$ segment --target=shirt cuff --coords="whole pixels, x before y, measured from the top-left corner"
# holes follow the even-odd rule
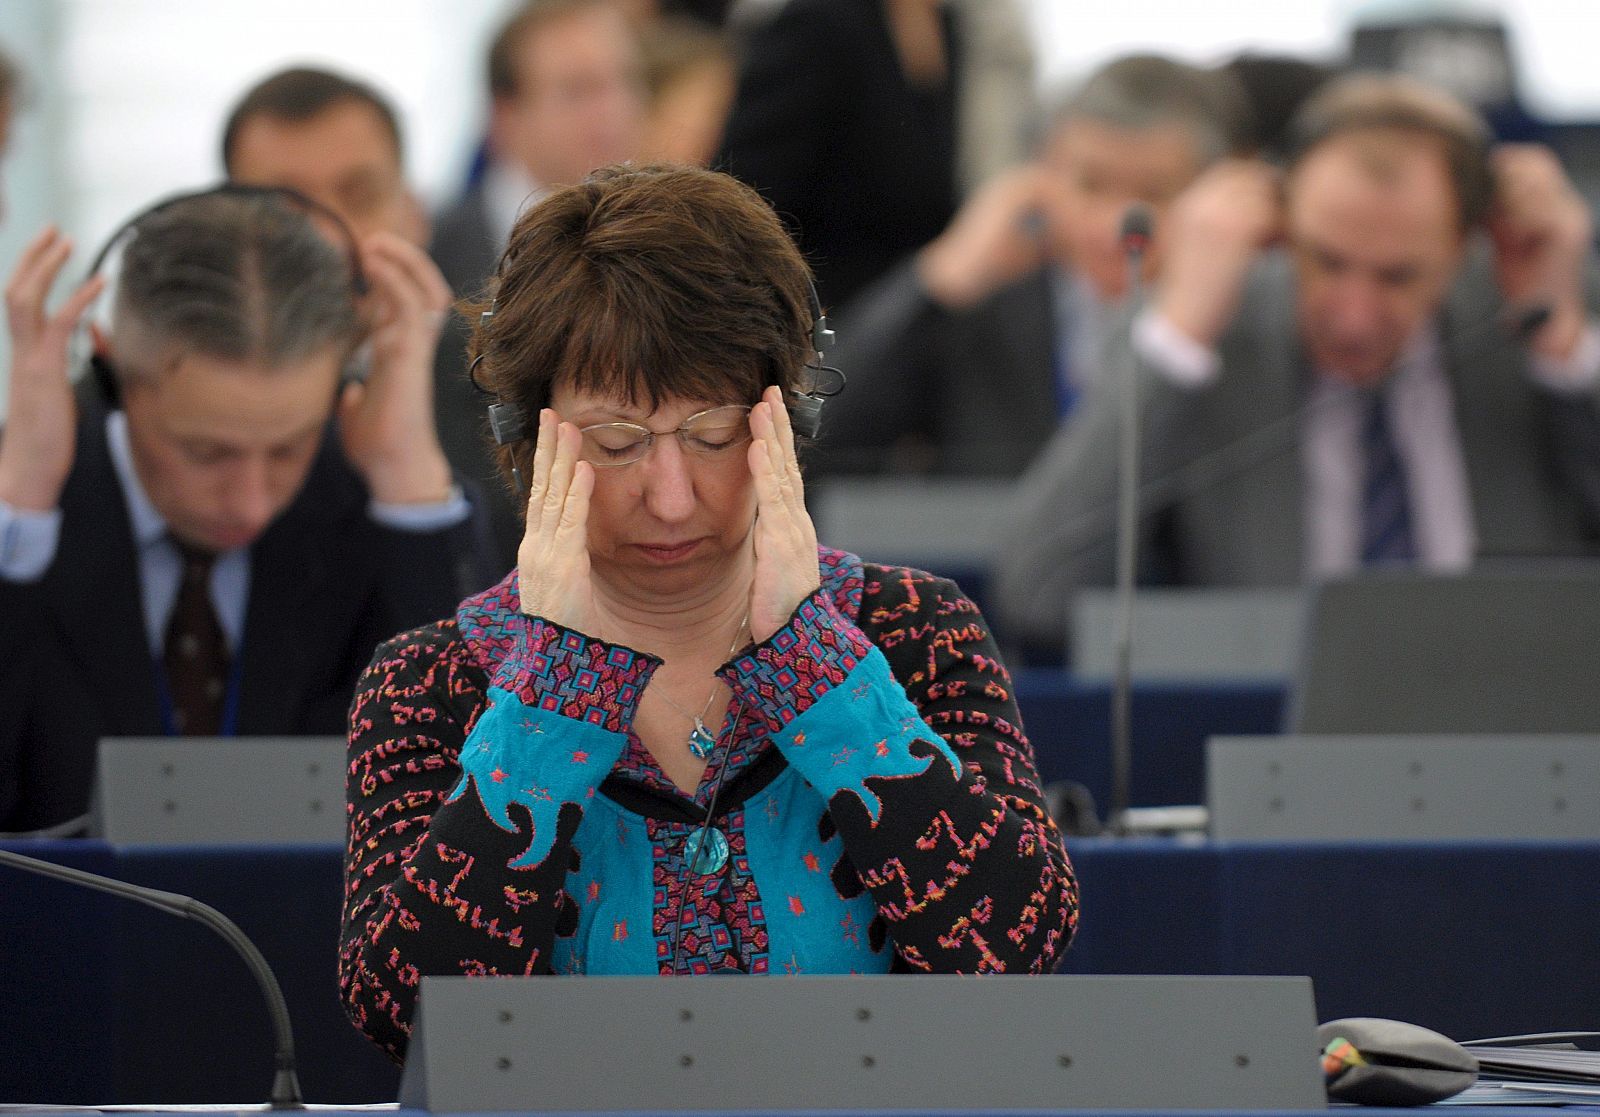
[[[840,685],[874,647],[863,632],[840,612],[827,588],[819,588],[796,608],[788,623],[767,639],[717,672],[739,699],[763,719],[768,733],[774,733],[798,717],[834,687]]]
[[[1180,387],[1191,388],[1205,387],[1215,380],[1220,370],[1220,359],[1214,350],[1199,343],[1182,332],[1154,308],[1148,308],[1136,318],[1132,332],[1132,343],[1138,356],[1170,382]]]
[[[661,661],[655,657],[620,645],[613,645],[536,616],[517,628],[515,647],[499,664],[492,685],[516,696],[525,707],[559,714],[616,733],[624,733],[632,721],[645,685]]]
[[[62,516],[60,508],[42,512],[26,511],[0,501],[0,578],[17,583],[31,583],[40,579],[52,563],[58,546]]]
[[[438,531],[459,525],[469,518],[472,509],[460,485],[453,485],[444,501],[421,504],[384,503],[375,499],[369,502],[368,513],[371,519],[382,526],[397,530],[422,534]]]
[[[1530,355],[1529,374],[1534,383],[1553,392],[1568,394],[1584,393],[1593,390],[1600,381],[1600,323],[1591,318],[1572,353],[1566,359],[1555,359],[1535,353]]]

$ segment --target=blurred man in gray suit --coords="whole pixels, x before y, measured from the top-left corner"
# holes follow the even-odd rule
[[[1144,434],[1141,520],[1148,558],[1173,582],[1198,585],[1279,585],[1391,563],[1453,572],[1482,557],[1591,553],[1600,539],[1600,329],[1593,316],[1591,216],[1551,153],[1535,146],[1491,149],[1476,114],[1443,94],[1400,78],[1350,78],[1319,95],[1302,113],[1287,177],[1251,161],[1230,161],[1209,171],[1172,207],[1160,286],[1107,361],[1107,375],[1023,480],[1014,508],[1014,531],[998,570],[997,603],[1011,635],[1042,645],[1060,641],[1074,585],[1110,582],[1119,401],[1136,369]]]
[[[1127,281],[1117,236],[1127,206],[1140,201],[1160,214],[1205,167],[1234,150],[1247,111],[1235,79],[1153,55],[1128,56],[1099,68],[1054,110],[1036,158],[993,179],[968,202],[943,234],[839,311],[840,345],[830,354],[850,375],[849,389],[832,404],[815,464],[830,472],[904,472],[1005,477],[1018,475],[1046,443],[1059,417],[1069,412],[1099,365],[1097,350]],[[1159,243],[1146,261],[1152,275],[1158,262]]]

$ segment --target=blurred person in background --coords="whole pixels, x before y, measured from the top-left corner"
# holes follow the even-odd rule
[[[868,289],[840,315],[851,324],[830,356],[851,375],[849,389],[834,405],[817,463],[829,471],[890,471],[971,476],[1018,476],[1049,440],[1060,418],[1070,413],[1100,367],[1098,350],[1129,278],[1118,232],[1128,207],[1140,203],[1154,210],[1156,237],[1144,260],[1147,277],[1159,267],[1166,210],[1201,171],[1237,148],[1247,110],[1240,89],[1229,77],[1155,55],[1134,55],[1103,65],[1059,102],[1035,158],[994,178],[972,198],[941,235]]]
[[[403,141],[398,115],[389,100],[368,84],[320,68],[296,67],[273,73],[245,92],[229,114],[221,140],[224,169],[231,182],[292,188],[335,211],[361,238],[385,230],[418,245],[426,245],[430,230],[425,210],[405,179]]]
[[[1234,56],[1216,68],[1238,83],[1249,109],[1247,134],[1242,148],[1270,162],[1282,164],[1290,154],[1292,122],[1305,103],[1329,82],[1339,77],[1342,71],[1334,65],[1293,56],[1245,51]]]
[[[648,104],[640,148],[640,161],[707,166],[719,148],[735,89],[736,71],[731,45],[725,35],[699,22],[679,17],[665,17],[641,30]]]
[[[386,97],[364,82],[318,68],[294,67],[271,74],[245,92],[228,115],[221,142],[223,163],[230,182],[295,189],[334,212],[362,239],[384,232],[425,247],[430,231],[426,210],[405,177],[403,136],[397,111]],[[462,324],[442,330],[434,368],[434,412],[439,440],[453,471],[484,504],[489,531],[512,532],[516,512],[501,487],[483,444],[481,410],[469,407],[477,399],[466,383]],[[442,289],[446,282],[429,260],[429,285]]]
[[[476,295],[490,275],[519,214],[554,189],[576,183],[596,167],[633,158],[638,154],[645,114],[645,93],[638,35],[625,8],[614,0],[527,0],[515,9],[491,42],[485,66],[489,99],[488,163],[480,180],[460,199],[438,215],[431,252],[454,291],[461,296]]]
[[[624,6],[611,0],[528,0],[516,7],[490,43],[486,64],[490,112],[487,166],[467,193],[437,216],[429,252],[457,297],[476,296],[490,276],[519,213],[554,189],[581,181],[595,167],[637,157],[644,134],[646,100],[639,37]],[[507,564],[513,559],[521,532],[519,503],[500,481],[488,450],[484,400],[464,373],[468,324],[453,316],[436,362],[436,412],[441,438],[455,468],[484,486],[496,551]]]
[[[1592,216],[1549,150],[1524,144],[1490,148],[1488,129],[1474,111],[1440,91],[1403,78],[1363,76],[1330,85],[1301,111],[1287,176],[1254,161],[1231,161],[1206,172],[1171,208],[1160,282],[1149,304],[1107,357],[1107,368],[1127,368],[1138,357],[1147,495],[1142,511],[1147,555],[1179,585],[1282,585],[1385,565],[1458,572],[1484,557],[1593,554],[1600,540],[1600,349]],[[1077,421],[1064,427],[1024,478],[1013,509],[1011,545],[1001,558],[996,595],[1012,634],[1040,648],[1059,647],[1073,586],[1111,581],[1119,408],[1126,382],[1120,377],[1089,397]]]
[[[432,427],[429,370],[448,293],[421,249],[388,232],[336,246],[307,211],[282,192],[230,187],[173,200],[141,216],[122,237],[109,327],[93,327],[94,366],[73,394],[68,339],[107,279],[95,275],[51,311],[47,299],[71,252],[71,242],[49,228],[26,248],[5,291],[12,350],[8,421],[0,442],[0,707],[0,832],[54,826],[87,810],[96,741],[105,736],[339,733],[359,670],[383,634],[451,608],[482,563],[470,505],[453,479]],[[364,343],[371,353],[364,385],[343,379],[352,351]]]
[[[1016,0],[791,0],[751,30],[743,46],[738,89],[721,150],[713,164],[759,189],[789,223],[817,272],[819,293],[829,313],[840,311],[857,291],[945,229],[965,192],[1026,153],[1025,131],[1035,103],[1031,46]]]

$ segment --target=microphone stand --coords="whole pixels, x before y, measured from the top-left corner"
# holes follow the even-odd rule
[[[134,901],[203,924],[219,935],[243,958],[266,998],[275,1038],[274,1073],[270,1102],[273,1110],[304,1109],[298,1078],[290,1019],[285,998],[271,970],[258,949],[236,924],[212,907],[193,898],[124,882],[0,849],[0,864]]]
[[[1139,362],[1136,351],[1130,345],[1121,410],[1114,621],[1114,673],[1111,710],[1112,786],[1107,830],[1114,836],[1129,833],[1128,816],[1131,799],[1131,666],[1138,539],[1140,423]],[[1152,232],[1152,215],[1146,206],[1134,205],[1124,215],[1119,236],[1128,269],[1128,303],[1136,312],[1142,288],[1142,267]]]

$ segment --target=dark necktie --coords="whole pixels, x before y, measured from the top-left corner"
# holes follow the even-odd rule
[[[174,541],[184,566],[178,593],[168,624],[164,647],[164,665],[173,711],[174,728],[182,735],[214,735],[220,732],[228,659],[225,637],[210,595],[210,576],[216,555]]]
[[[1364,424],[1362,443],[1366,469],[1363,496],[1361,561],[1367,567],[1410,563],[1416,559],[1405,469],[1393,439],[1383,393],[1373,394]]]

